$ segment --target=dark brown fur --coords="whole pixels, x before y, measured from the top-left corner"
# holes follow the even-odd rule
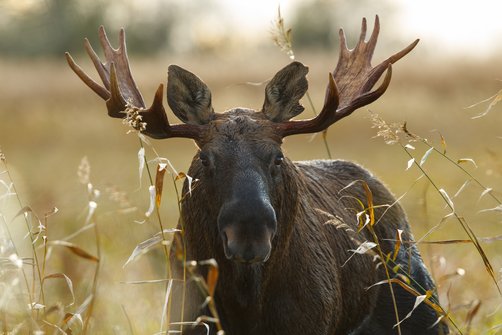
[[[412,240],[405,213],[387,189],[365,169],[353,163],[337,160],[293,162],[286,159],[281,167],[282,181],[273,192],[271,199],[277,215],[277,233],[273,241],[270,259],[264,263],[248,265],[226,259],[218,232],[216,221],[221,202],[218,193],[228,185],[221,179],[219,190],[207,188],[207,173],[196,155],[187,174],[200,180],[191,195],[187,195],[182,202],[182,218],[184,225],[188,260],[199,261],[214,258],[219,264],[219,279],[215,295],[216,305],[225,333],[230,335],[263,334],[325,334],[372,333],[374,308],[389,291],[388,285],[380,285],[368,290],[369,286],[385,278],[381,265],[378,269],[372,254],[356,255],[346,263],[352,253],[363,241],[374,241],[367,228],[357,233],[356,212],[362,210],[355,198],[366,204],[367,198],[361,183],[345,188],[350,183],[357,180],[366,182],[373,195],[374,206],[395,204],[383,214],[384,208],[377,208],[375,229],[385,254],[393,250],[393,243],[385,239],[395,239],[397,229],[404,230],[403,239]],[[272,124],[260,114],[250,110],[236,109],[220,115],[210,126],[199,145],[203,151],[209,146],[225,152],[230,147],[245,145],[260,146],[268,150],[281,144],[274,134]],[[428,333],[426,328],[436,321],[435,313],[425,307],[421,312],[428,324],[420,324],[417,331],[417,320],[422,320],[422,316],[402,322],[403,334],[437,333],[437,329]],[[185,315],[185,320],[195,320],[200,314],[204,297],[193,291],[188,293],[191,300]],[[428,289],[434,288],[416,249],[411,247],[412,256],[419,267],[417,281]],[[402,304],[401,317],[410,311],[414,300],[410,295],[407,303]],[[402,251],[398,260],[404,267],[408,267],[408,253]],[[392,326],[395,322],[392,305],[385,308]],[[374,334],[394,334],[390,328]],[[184,195],[189,191],[185,183]],[[181,268],[175,269],[180,274]]]

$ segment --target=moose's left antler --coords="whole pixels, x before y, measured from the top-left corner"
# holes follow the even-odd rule
[[[375,67],[371,67],[371,60],[377,41],[380,28],[379,19],[376,15],[374,29],[370,38],[366,43],[367,21],[363,18],[360,38],[355,48],[351,50],[347,48],[344,30],[340,28],[340,56],[334,72],[329,74],[329,80],[324,105],[319,115],[313,119],[296,121],[287,121],[276,124],[277,130],[283,137],[296,134],[318,132],[327,128],[332,124],[361,107],[369,104],[378,99],[386,90],[390,82],[392,73],[391,65],[409,53],[419,43],[418,39],[404,49],[388,58]],[[375,84],[387,69],[386,77],[377,89],[370,91]]]
[[[182,124],[170,125],[167,118],[162,102],[164,85],[160,84],[155,94],[153,102],[150,108],[146,108],[143,98],[133,78],[130,70],[126,47],[124,30],[120,29],[119,40],[119,48],[115,49],[111,46],[103,26],[99,28],[100,41],[107,62],[102,63],[87,39],[85,39],[85,48],[95,67],[103,83],[104,87],[93,80],[76,64],[70,54],[66,53],[68,63],[72,69],[87,86],[106,101],[109,116],[116,118],[126,118],[125,110],[128,106],[139,111],[146,128],[141,131],[150,137],[157,138],[182,137],[196,139],[200,136],[201,126],[192,124]]]

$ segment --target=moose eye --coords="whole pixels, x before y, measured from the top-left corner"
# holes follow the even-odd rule
[[[200,152],[199,154],[199,158],[203,166],[207,166],[206,167],[210,165],[210,163],[209,158],[207,154],[203,152]]]
[[[282,153],[280,153],[275,157],[274,162],[274,164],[277,166],[281,165],[284,159],[284,157]]]

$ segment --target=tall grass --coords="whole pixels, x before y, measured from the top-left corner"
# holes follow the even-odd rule
[[[101,192],[91,183],[90,172],[90,164],[85,156],[82,160],[77,172],[80,181],[86,188],[88,199],[87,213],[82,227],[65,238],[53,241],[49,234],[49,218],[58,212],[57,207],[45,214],[42,221],[30,207],[23,206],[8,168],[7,161],[2,153],[1,183],[7,191],[1,195],[0,217],[1,221],[1,256],[2,266],[0,283],[3,288],[0,298],[0,308],[2,329],[6,333],[31,333],[38,334],[55,333],[72,334],[76,333],[93,334],[99,331],[94,324],[95,313],[95,305],[106,293],[100,290],[100,269],[102,265],[101,236],[98,224],[97,209]],[[182,326],[208,323],[214,323],[221,329],[212,297],[214,293],[218,275],[216,263],[212,260],[196,263],[186,261],[186,249],[179,250],[179,260],[184,270],[183,279],[183,290],[188,279],[198,277],[196,267],[201,266],[209,266],[209,283],[202,278],[196,278],[202,292],[207,295],[208,306],[213,315],[196,320],[170,321],[171,301],[171,292],[173,285],[170,260],[172,234],[178,231],[184,241],[184,231],[183,224],[179,224],[180,230],[165,228],[159,209],[161,204],[164,174],[168,169],[177,195],[177,203],[180,203],[182,196],[178,190],[177,182],[192,178],[182,172],[177,172],[167,159],[159,156],[148,140],[138,133],[139,143],[139,180],[146,170],[149,183],[147,189],[150,200],[150,207],[137,222],[141,224],[157,221],[158,231],[154,236],[138,244],[125,263],[124,267],[160,246],[163,250],[165,271],[163,278],[151,280],[147,278],[124,283],[128,285],[165,284],[162,313],[159,313],[157,334],[178,333]],[[62,272],[46,273],[46,269],[51,261],[52,248],[63,248],[66,252],[96,264],[90,286],[83,289],[84,293],[82,300],[76,297],[74,285],[70,276]],[[67,289],[61,289],[52,297],[55,303],[46,302],[44,286],[47,281],[57,280]],[[94,239],[96,255],[70,241],[82,234],[87,234]],[[9,229],[22,218],[26,226],[25,239],[20,241],[12,237]],[[10,220],[5,213],[8,205],[15,198],[19,212]],[[22,257],[17,244],[28,244],[31,249],[29,257]],[[127,317],[129,332],[135,334],[134,320],[124,311]],[[156,158],[150,161],[145,153],[145,147],[150,147]],[[156,166],[156,174],[152,173],[152,165]]]
[[[0,302],[0,312],[2,316],[2,326],[5,333],[18,333],[28,332],[36,334],[44,334],[55,330],[65,333],[74,323],[85,332],[89,324],[93,303],[96,297],[100,258],[99,235],[94,215],[94,211],[97,205],[94,198],[97,194],[89,182],[88,187],[90,198],[88,215],[84,226],[77,234],[94,227],[98,257],[93,255],[69,240],[53,240],[49,238],[49,227],[53,224],[48,219],[59,212],[57,207],[43,215],[43,220],[28,206],[24,206],[17,191],[8,167],[6,157],[2,156],[1,176],[0,183],[8,189],[2,196],[0,215],[2,219],[2,237],[1,254],[3,266],[2,270],[1,283],[4,288]],[[78,305],[75,297],[73,283],[70,277],[62,272],[46,273],[52,248],[61,248],[75,256],[95,263],[95,267],[93,283],[85,300]],[[57,280],[65,289],[61,299],[54,304],[49,303],[45,293],[47,282]],[[11,229],[22,220],[25,225],[24,241],[19,242],[12,237]],[[17,214],[10,218],[7,217],[7,206],[17,207]],[[30,256],[23,256],[19,249],[28,246]],[[11,307],[17,304],[17,308]]]

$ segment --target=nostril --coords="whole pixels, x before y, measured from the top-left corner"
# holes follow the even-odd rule
[[[225,231],[224,230],[221,234],[221,237],[223,241],[223,248],[225,256],[229,260],[233,258],[234,255],[233,254],[229,249],[228,243],[228,239],[227,235]]]

